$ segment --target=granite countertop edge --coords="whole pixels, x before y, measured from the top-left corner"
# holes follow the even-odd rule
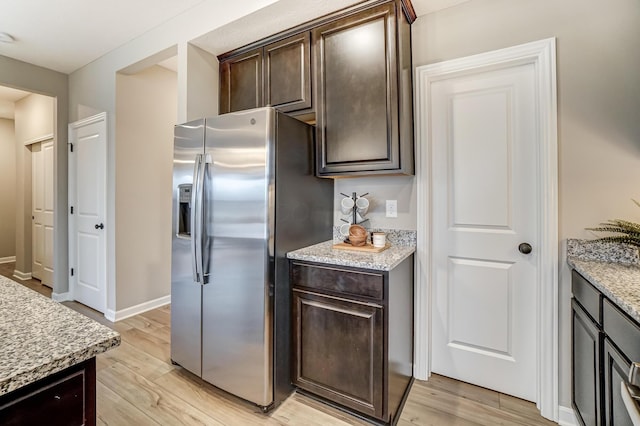
[[[298,260],[325,264],[383,271],[390,271],[415,252],[415,246],[409,245],[399,245],[393,244],[387,249],[378,253],[374,253],[333,249],[334,240],[330,240],[292,251],[287,253],[287,258],[293,260]]]
[[[625,244],[605,242],[601,240],[567,239],[567,263],[585,278],[620,309],[640,324],[640,259],[637,247]]]
[[[4,276],[0,276],[0,339],[3,343],[0,347],[0,396],[4,395],[77,364],[90,359],[121,344],[121,337],[118,332],[74,310],[36,292]]]
[[[597,260],[585,260],[574,257],[567,257],[567,263],[591,283],[597,289],[615,304],[619,308],[640,324],[640,267],[636,264],[612,262]],[[629,287],[630,280],[636,286]],[[633,294],[638,294],[633,301]]]
[[[58,357],[40,365],[23,371],[16,371],[13,375],[5,377],[0,382],[0,396],[10,392],[64,370],[72,366],[92,358],[111,349],[120,345],[121,341],[121,337],[119,333],[109,338],[104,339],[89,345],[85,349],[77,351]]]

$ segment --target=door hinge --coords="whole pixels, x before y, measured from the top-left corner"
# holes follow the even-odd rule
[[[73,276],[74,276],[74,268],[71,268],[70,271],[70,275]]]
[[[69,143],[70,148],[70,152],[73,152],[73,143]]]
[[[70,214],[73,214],[74,213],[74,209],[73,206],[70,206]]]

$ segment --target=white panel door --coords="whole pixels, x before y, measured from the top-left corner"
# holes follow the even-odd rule
[[[483,71],[434,82],[431,87],[433,234],[433,258],[432,371],[532,401],[536,399],[537,356],[536,335],[537,254],[536,157],[537,129],[534,64],[489,71]],[[532,246],[531,254],[524,254],[518,248],[523,242]]]
[[[53,147],[53,140],[32,145],[32,276],[36,278],[49,287],[53,287],[53,262],[54,186],[54,177],[53,168],[54,164]]]
[[[71,278],[73,298],[79,302],[104,313],[106,306],[106,234],[105,230],[106,218],[106,125],[104,120],[94,121],[71,123],[69,132],[72,151],[69,156],[70,168],[69,186],[70,192],[70,208],[74,208],[70,218],[70,238],[74,241],[70,242],[70,267],[74,270]]]
[[[32,277],[37,279],[42,280],[43,265],[45,248],[44,247],[44,227],[43,222],[44,200],[44,186],[43,157],[40,143],[36,143],[31,146],[32,168],[32,186],[31,190],[32,194]]]

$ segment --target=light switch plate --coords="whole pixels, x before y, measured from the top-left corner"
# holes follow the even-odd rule
[[[386,200],[386,217],[393,218],[397,217],[397,200]]]

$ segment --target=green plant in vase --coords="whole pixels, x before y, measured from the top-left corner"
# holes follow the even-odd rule
[[[598,238],[594,241],[600,241],[614,243],[624,243],[632,245],[640,249],[640,224],[622,219],[615,219],[600,223],[600,227],[590,228],[585,228],[588,230],[600,232],[610,232],[622,235],[615,235]],[[640,203],[635,200],[631,200],[639,207],[640,207]]]

